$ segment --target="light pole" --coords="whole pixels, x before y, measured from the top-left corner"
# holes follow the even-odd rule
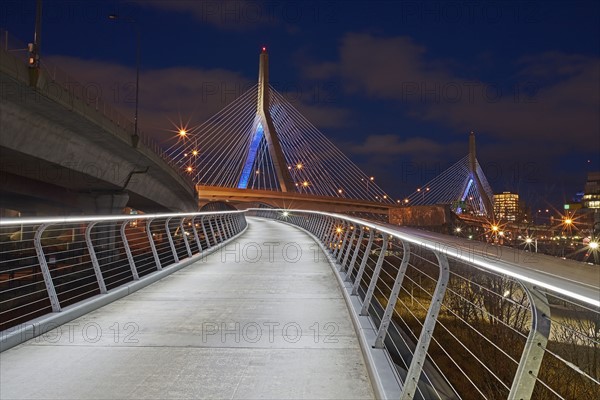
[[[134,126],[134,132],[132,136],[132,145],[135,149],[138,145],[139,140],[138,127],[138,120],[139,98],[139,81],[140,67],[141,55],[140,34],[140,30],[136,20],[132,18],[128,17],[121,17],[116,14],[111,14],[107,17],[111,20],[121,20],[127,22],[132,23],[135,28],[136,34],[136,74],[135,97],[135,103]]]
[[[525,239],[527,245],[530,246],[533,242],[535,250],[536,254],[538,251],[537,242],[537,238],[535,238],[527,237],[526,240]]]
[[[42,0],[36,0],[36,14],[34,36],[33,43],[28,43],[28,53],[29,51],[28,59],[30,86],[36,86],[39,78],[40,62],[41,36],[42,10]]]

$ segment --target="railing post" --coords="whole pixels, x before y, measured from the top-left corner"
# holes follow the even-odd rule
[[[198,250],[198,254],[202,252],[202,247],[201,243],[196,227],[195,218],[197,217],[192,217],[192,228],[194,236]]]
[[[240,214],[233,214],[232,217],[232,236],[236,235],[241,230],[240,226],[241,226],[239,218]]]
[[[520,282],[528,296],[530,302],[532,315],[531,328],[524,348],[521,357],[507,400],[527,399],[531,398],[536,382],[536,378],[540,369],[547,344],[551,326],[550,313],[551,312],[547,298],[545,294],[529,283],[524,282]]]
[[[128,261],[132,274],[134,280],[139,280],[139,276],[134,260],[128,241],[126,234],[126,226],[132,221],[126,221],[121,224],[120,230],[121,238],[125,248],[126,254]]]
[[[204,222],[206,216],[202,216],[201,219],[201,225],[204,236],[207,244],[207,248],[210,248],[211,246],[211,242],[209,239]]]
[[[348,267],[348,270],[346,274],[346,281],[350,281],[351,277],[351,274],[353,270],[358,256],[359,250],[362,244],[362,240],[364,239],[364,234],[365,230],[363,226],[360,227],[360,232],[359,237],[356,243],[358,244],[356,244],[352,258]]]
[[[46,288],[53,312],[60,312],[61,308],[60,304],[47,263],[41,242],[41,238],[42,234],[46,228],[51,225],[43,224],[38,227],[34,236],[34,245],[42,274]]]
[[[96,278],[98,283],[99,289],[101,294],[106,294],[107,290],[100,267],[91,238],[91,231],[98,222],[90,222],[87,226],[84,234],[90,258]]]
[[[373,243],[374,239],[374,229],[370,229],[369,240],[364,253],[356,278],[354,282],[351,294],[356,296],[358,293],[358,288],[360,284],[366,265],[367,261],[369,257],[369,253]]]
[[[218,241],[214,231],[213,226],[211,222],[213,220],[213,216],[209,216],[208,219],[209,230],[210,230],[213,240],[213,241],[215,245],[218,244]]]
[[[353,223],[352,225],[352,234],[350,240],[346,249],[345,248],[345,253],[342,261],[340,271],[342,271],[345,269],[347,261],[348,261],[349,255],[351,251],[352,245],[353,244],[356,237],[356,233],[358,229]]]
[[[162,270],[162,268],[159,256],[157,252],[153,237],[152,238],[151,224],[154,219],[150,218],[146,223],[147,234],[155,262],[156,266],[157,266],[157,270]]]
[[[342,243],[338,250],[336,252],[336,259],[338,263],[339,263],[345,248],[348,238],[350,234],[350,227],[353,225],[349,223],[345,225],[345,232],[344,237],[342,241]]]
[[[320,238],[327,249],[328,244],[328,240],[330,233],[330,229],[332,217],[324,217],[324,221],[322,229],[321,237]]]
[[[328,247],[329,237],[331,234],[331,226],[333,226],[331,221],[334,219],[330,217],[325,217],[325,222],[323,225],[323,232],[321,235],[321,239],[326,248]]]
[[[224,235],[223,220],[223,216],[221,215],[215,215],[215,227],[217,231],[218,235],[220,239],[220,243],[222,243],[225,239],[224,240],[225,233]]]
[[[440,270],[438,281],[431,301],[430,306],[421,331],[404,383],[401,395],[401,400],[412,400],[414,397],[430,343],[437,320],[438,316],[446,290],[449,277],[449,264],[446,256],[438,251],[433,251],[437,258]]]
[[[169,223],[172,218],[173,217],[170,217],[166,219],[165,224],[165,229],[170,247],[174,258],[174,262],[177,263],[180,261],[178,256],[170,230]]]
[[[327,244],[330,233],[330,228],[332,225],[332,218],[330,217],[323,217],[323,222],[322,231],[320,237],[320,238],[327,248]]]
[[[246,227],[247,223],[245,216],[245,214],[239,213],[237,216],[238,231],[235,233],[238,233]]]
[[[224,240],[226,240],[230,238],[231,236],[229,228],[229,215],[225,214],[224,214],[222,218],[222,223],[224,235]]]
[[[316,230],[315,235],[318,239],[322,241],[326,223],[326,218],[321,216],[313,216],[314,219],[315,217],[316,223]]]
[[[380,254],[376,263],[372,277],[367,291],[365,297],[360,314],[360,315],[364,316],[368,315],[368,310],[378,279],[387,250],[388,244],[388,235],[382,232],[382,245],[380,250]]]
[[[327,229],[329,231],[327,232],[326,233],[326,244],[328,248],[328,251],[333,255],[334,251],[331,247],[335,238],[337,235],[336,220],[332,217]]]
[[[243,229],[242,226],[242,219],[244,214],[240,213],[237,213],[233,215],[233,223],[234,221],[233,227],[234,231],[234,235],[238,233]]]
[[[229,226],[229,216],[225,214],[222,218],[222,224],[224,235],[224,239],[226,240],[230,237]]]
[[[222,240],[220,240],[221,238],[219,227],[218,218],[219,220],[218,216],[213,215],[210,219],[209,226],[213,229],[213,233],[215,240],[214,240],[216,244],[220,244]]]
[[[228,239],[234,236],[233,221],[233,215],[229,214],[225,217],[227,233],[227,237]]]
[[[193,254],[192,253],[189,243],[188,238],[185,231],[184,224],[184,219],[186,218],[181,218],[180,224],[180,228],[181,232],[184,242],[188,256],[188,258],[191,258]]]
[[[410,246],[407,241],[402,240],[403,250],[403,257],[391,291],[391,293],[379,327],[374,346],[376,348],[384,348],[384,341],[387,334],[388,328],[391,321],[401,287],[408,265],[410,257]]]
[[[309,214],[306,218],[308,219],[308,224],[309,230],[312,234],[316,236],[319,224],[317,218],[310,215]]]

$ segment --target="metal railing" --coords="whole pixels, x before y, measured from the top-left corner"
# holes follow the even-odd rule
[[[336,265],[347,295],[356,301],[356,313],[369,321],[373,334],[367,347],[385,352],[402,399],[575,399],[600,398],[600,299],[596,290],[565,280],[547,279],[533,267],[528,274],[514,264],[474,252],[465,252],[453,242],[440,241],[426,231],[421,233],[341,215],[310,211],[253,209],[249,213],[298,226],[312,234]],[[0,322],[3,331],[37,317],[57,314],[89,298],[106,296],[124,286],[184,263],[194,261],[209,250],[242,232],[247,224],[244,210],[224,212],[31,219],[0,219]]]
[[[600,297],[597,290],[564,280],[562,286],[533,268],[526,272],[513,263],[465,250],[454,243],[437,241],[427,232],[411,231],[336,214],[294,210],[256,210],[252,212],[257,216],[285,222],[298,226],[312,234],[337,265],[340,277],[350,297],[359,300],[358,314],[368,317],[375,333],[369,345],[376,349],[384,349],[395,375],[402,399],[569,399],[600,398]]]
[[[94,296],[106,294],[115,289],[182,262],[198,259],[208,250],[239,234],[247,227],[244,211],[225,211],[206,213],[154,214],[92,217],[0,219],[0,332],[49,313],[58,313],[66,307]]]

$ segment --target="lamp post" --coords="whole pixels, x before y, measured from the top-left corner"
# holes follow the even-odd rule
[[[533,243],[534,245],[535,251],[537,254],[538,250],[537,243],[537,238],[535,238],[527,237],[525,241],[528,246],[529,246]]]
[[[33,43],[29,43],[27,47],[28,53],[29,80],[30,86],[36,87],[39,78],[40,70],[40,59],[41,37],[42,9],[42,0],[36,0],[36,14],[34,36]]]
[[[138,127],[138,120],[139,98],[139,83],[140,65],[141,55],[140,34],[140,30],[136,20],[132,18],[128,17],[121,17],[116,14],[111,14],[107,17],[111,20],[121,20],[127,22],[132,23],[135,28],[136,34],[136,73],[135,96],[135,103],[134,126],[134,132],[132,136],[132,145],[135,149],[138,145],[139,140]]]

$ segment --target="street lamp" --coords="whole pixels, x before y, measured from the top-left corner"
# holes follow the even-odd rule
[[[536,254],[538,251],[538,247],[537,238],[535,238],[527,237],[525,240],[526,246],[529,247],[530,247],[533,243]]]
[[[141,55],[140,34],[140,30],[136,20],[132,18],[128,17],[121,17],[116,14],[111,14],[107,17],[111,20],[121,20],[127,22],[132,23],[135,28],[136,34],[136,74],[135,97],[135,103],[134,126],[134,133],[132,136],[132,145],[135,149],[137,146],[139,141],[138,126],[138,119],[139,97],[139,81],[140,65]]]

